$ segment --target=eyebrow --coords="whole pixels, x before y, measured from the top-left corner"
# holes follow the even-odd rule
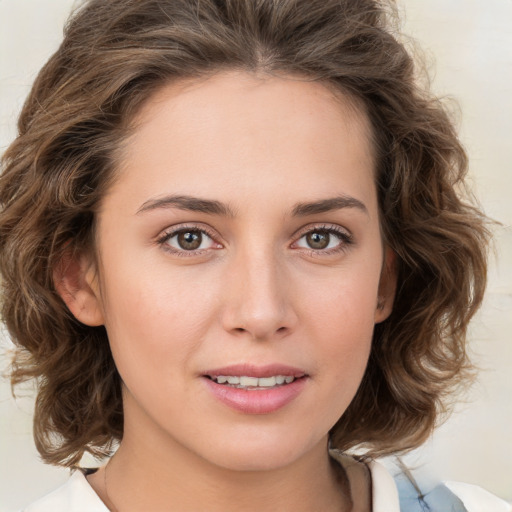
[[[174,195],[146,201],[137,211],[137,215],[149,211],[162,208],[177,208],[182,210],[225,216],[234,217],[235,215],[232,209],[225,204],[215,200],[204,199],[183,195]]]
[[[152,199],[145,202],[137,211],[137,215],[145,212],[163,208],[177,208],[181,210],[197,212],[222,216],[235,217],[234,211],[227,205],[219,201],[194,197],[185,195],[172,195],[156,199]],[[368,215],[367,207],[359,200],[350,196],[342,195],[317,201],[296,203],[292,211],[292,215],[296,217],[302,217],[347,208],[356,208]]]
[[[312,202],[298,203],[293,209],[293,216],[299,216],[299,217],[312,215],[321,213],[325,213],[330,211],[348,208],[356,208],[368,215],[368,210],[362,201],[350,196],[342,195],[335,197]]]

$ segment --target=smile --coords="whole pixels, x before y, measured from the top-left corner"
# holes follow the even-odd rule
[[[249,364],[238,364],[207,371],[202,374],[204,384],[213,397],[225,406],[242,414],[271,414],[283,408],[299,397],[307,386],[310,379],[309,375],[302,369],[280,364],[273,364],[262,366],[256,366]]]
[[[266,377],[232,376],[219,375],[217,376],[207,376],[210,378],[216,383],[240,389],[256,390],[261,389],[267,389],[290,384],[296,379],[292,376],[278,375]]]

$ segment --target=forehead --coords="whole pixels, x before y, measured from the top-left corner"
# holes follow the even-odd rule
[[[296,127],[309,128],[311,132],[316,132],[319,125],[327,129],[333,124],[343,123],[352,129],[357,125],[357,136],[362,135],[369,142],[372,136],[370,124],[364,103],[361,99],[330,82],[325,82],[295,75],[281,75],[277,76],[259,73],[232,70],[219,72],[198,78],[181,79],[164,85],[146,100],[131,123],[132,131],[144,130],[144,126],[156,119],[156,114],[164,108],[167,113],[188,120],[191,125],[199,121],[205,128],[216,121],[220,124],[225,120],[235,125],[236,121],[249,127],[252,121],[278,128],[286,123],[290,116],[301,116],[303,124]],[[254,110],[253,105],[260,105],[264,108]],[[188,126],[181,124],[178,129],[182,130]],[[283,113],[289,114],[285,117],[279,115]]]
[[[370,124],[362,105],[354,98],[320,82],[292,76],[258,76],[244,72],[230,71],[199,79],[183,80],[167,84],[146,101],[131,125],[131,134],[124,145],[120,160],[121,182],[130,182],[139,196],[158,193],[159,186],[166,192],[189,194],[196,191],[208,195],[213,186],[218,194],[231,192],[234,182],[241,198],[244,192],[256,194],[259,185],[280,187],[290,193],[332,196],[332,190],[339,186],[339,176],[352,174],[353,190],[339,191],[357,196],[374,187],[373,171],[374,167]]]

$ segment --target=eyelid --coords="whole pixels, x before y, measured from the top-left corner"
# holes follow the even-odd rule
[[[181,223],[183,224],[174,225],[169,227],[164,230],[156,237],[155,242],[165,250],[173,254],[180,256],[197,256],[210,250],[212,248],[191,250],[188,251],[175,248],[165,243],[181,232],[189,230],[190,231],[198,231],[203,233],[207,236],[217,245],[222,246],[213,248],[214,249],[222,248],[223,244],[217,240],[220,238],[218,234],[210,226],[200,223]]]
[[[348,247],[354,243],[353,236],[349,230],[337,224],[324,224],[309,225],[302,228],[296,232],[293,236],[294,241],[292,242],[291,247],[292,247],[307,234],[318,231],[324,231],[330,234],[333,234],[340,239],[340,243],[335,247],[328,249],[319,249],[300,247],[295,247],[299,250],[305,251],[315,255],[323,254],[324,255],[328,255],[341,252],[347,250]]]
[[[346,235],[348,237],[352,237],[352,233],[346,228],[338,224],[327,223],[315,223],[309,224],[300,228],[293,233],[292,238],[298,238],[304,235],[313,231],[324,231],[335,232]]]

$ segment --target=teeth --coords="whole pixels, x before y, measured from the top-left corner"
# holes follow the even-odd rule
[[[268,388],[278,385],[288,384],[294,381],[296,377],[279,375],[268,377],[260,378],[244,376],[224,376],[221,375],[212,377],[218,384],[228,384],[236,387],[245,388],[249,387]]]
[[[250,386],[253,387],[257,387],[259,383],[259,378],[241,376],[239,380],[240,380],[240,385],[246,387]]]
[[[258,381],[258,385],[261,387],[271,387],[276,385],[276,377],[269,377],[267,378],[261,378],[257,379]]]

